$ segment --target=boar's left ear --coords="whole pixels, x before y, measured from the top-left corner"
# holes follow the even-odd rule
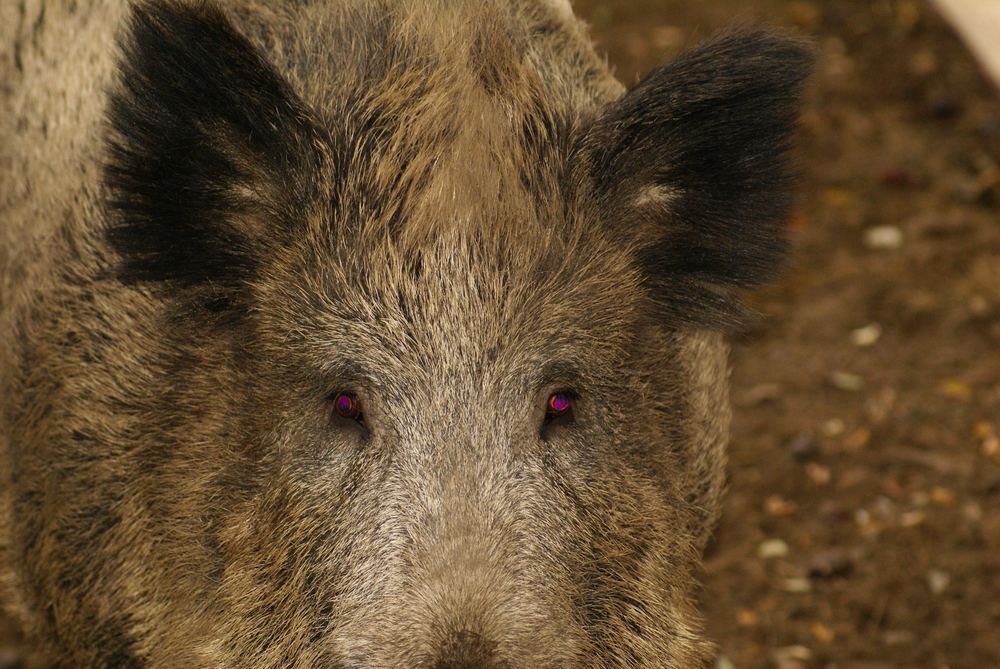
[[[801,88],[812,64],[812,51],[799,40],[762,31],[727,34],[683,55],[675,61],[652,72],[604,112],[587,133],[583,143],[592,182],[606,224],[616,226],[613,235],[628,237],[638,247],[646,284],[660,320],[677,326],[730,327],[739,323],[744,313],[737,292],[768,280],[781,264],[785,249],[783,227],[791,199],[791,181],[786,156],[795,125]]]
[[[305,106],[288,84],[211,3],[158,0],[134,6],[122,44],[118,77],[108,112],[109,132],[105,170],[109,218],[108,239],[121,257],[120,277],[125,281],[150,281],[177,287],[203,287],[212,293],[210,304],[225,309],[269,248],[301,214],[313,195],[323,157],[319,132]]]

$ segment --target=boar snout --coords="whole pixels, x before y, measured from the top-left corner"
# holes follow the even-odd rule
[[[430,484],[418,485],[412,509],[421,511],[414,513],[408,531],[414,539],[405,571],[412,587],[405,597],[413,608],[403,616],[423,639],[421,653],[428,669],[513,669],[549,666],[552,660],[539,646],[539,639],[561,639],[566,646],[571,635],[559,625],[565,603],[547,589],[561,576],[540,555],[546,529],[542,520],[533,520],[531,509],[542,504],[539,493],[508,464],[486,455],[491,450],[484,447],[476,464],[447,457],[439,461],[425,475]],[[449,456],[474,449],[448,449]],[[414,643],[411,639],[402,641],[404,646]]]

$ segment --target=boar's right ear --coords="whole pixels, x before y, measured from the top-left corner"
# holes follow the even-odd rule
[[[613,235],[627,237],[639,250],[646,285],[660,321],[679,326],[728,328],[741,322],[744,310],[737,294],[770,278],[782,262],[785,246],[783,227],[792,194],[786,155],[794,129],[802,85],[811,68],[812,51],[799,40],[760,30],[726,35],[693,50],[648,75],[618,101],[612,104],[588,131],[583,141],[592,186],[606,224],[616,226]]]
[[[321,136],[302,100],[217,8],[208,3],[159,0],[134,6],[123,41],[118,80],[110,100],[108,154],[104,175],[108,201],[108,240],[121,257],[120,276],[125,282],[146,281],[177,287],[203,287],[213,295],[207,303],[226,309],[253,271],[255,264],[301,215],[313,195],[323,157]]]

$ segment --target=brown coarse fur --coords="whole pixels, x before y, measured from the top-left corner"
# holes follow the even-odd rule
[[[788,181],[783,158],[809,56],[796,40],[760,31],[728,34],[651,74],[626,94],[591,48],[583,28],[561,0],[364,0],[120,2],[19,0],[0,9],[0,113],[0,437],[2,585],[31,638],[64,667],[402,669],[693,668],[711,656],[692,599],[699,558],[717,510],[729,418],[725,333],[743,317],[738,292],[766,280],[780,260]],[[362,416],[339,416],[330,403],[345,393],[362,407]],[[545,408],[553,392],[572,399],[572,412],[556,416]]]

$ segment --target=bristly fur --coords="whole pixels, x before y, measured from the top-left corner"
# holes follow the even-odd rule
[[[289,235],[313,193],[323,157],[319,130],[293,90],[213,4],[170,1],[136,5],[129,21],[117,84],[109,104],[109,137],[105,184],[109,195],[110,241],[121,257],[120,276],[125,281],[163,282],[172,288],[211,286],[214,304],[228,300],[248,280],[259,258],[268,246]]]
[[[791,199],[791,176],[787,154],[795,127],[801,89],[813,62],[811,50],[804,42],[761,30],[726,34],[692,50],[649,74],[608,110],[584,140],[593,152],[593,173],[607,217],[623,227],[623,236],[638,228],[646,283],[663,323],[679,326],[725,327],[739,324],[745,315],[736,290],[758,286],[773,277],[786,255],[785,222]]]
[[[759,31],[723,37],[656,71],[625,95],[563,0],[148,0],[25,2],[19,26],[0,25],[19,65],[1,77],[0,128],[0,309],[0,384],[0,586],[32,641],[65,667],[167,669],[695,669],[712,656],[693,599],[700,555],[719,509],[729,420],[725,328],[738,318],[737,291],[765,279],[781,255],[780,223],[789,199],[784,156],[806,55],[799,42]],[[545,399],[561,390],[574,398],[567,420],[546,420]],[[342,391],[356,395],[364,420],[347,420],[330,409]]]

